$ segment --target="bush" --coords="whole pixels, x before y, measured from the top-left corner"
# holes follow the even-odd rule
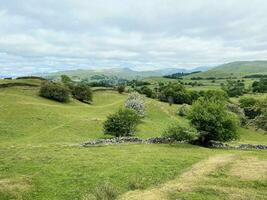
[[[258,81],[254,81],[252,85],[252,88],[253,92],[257,92],[262,93],[267,92],[267,78],[262,78]]]
[[[200,142],[206,144],[211,140],[220,141],[225,142],[223,141],[228,141],[239,138],[237,132],[238,126],[238,119],[234,114],[227,111],[224,101],[220,101],[215,99],[208,100],[203,98],[198,99],[192,106],[191,111],[189,115],[189,119],[191,120],[191,124],[199,131],[200,135]]]
[[[245,114],[243,109],[241,108],[236,104],[232,103],[228,103],[227,106],[228,110],[231,112],[235,113],[238,117],[242,125],[246,125],[247,121]]]
[[[254,119],[254,123],[256,127],[265,131],[267,131],[267,112],[264,112],[264,113],[258,116]]]
[[[221,88],[224,90],[225,90],[230,97],[237,97],[243,95],[245,90],[245,84],[243,82],[239,81],[227,80],[227,84]]]
[[[84,84],[81,84],[80,82],[80,84],[73,86],[72,92],[73,98],[74,98],[80,101],[89,103],[90,102],[91,102],[93,97],[93,93],[91,89],[88,85]]]
[[[140,117],[138,115],[134,110],[130,109],[121,109],[116,113],[108,116],[107,120],[104,123],[104,133],[107,134],[113,135],[117,137],[124,136],[130,136],[134,134],[137,126],[140,121]]]
[[[95,193],[96,200],[112,200],[116,199],[118,195],[118,191],[117,188],[116,188],[111,184],[107,182],[105,182],[105,183],[97,187]]]
[[[47,82],[43,84],[42,84],[39,92],[40,94],[40,96],[50,99],[55,100],[61,102],[65,102],[69,101],[70,93],[68,88],[60,84],[51,82]]]
[[[189,114],[190,108],[188,104],[181,104],[183,105],[179,108],[178,113],[178,115],[184,117],[182,116],[187,116]]]
[[[198,138],[198,134],[195,128],[184,127],[178,124],[174,124],[176,125],[171,125],[168,129],[164,131],[163,136],[163,137],[170,138],[171,138],[177,141],[192,141]]]
[[[145,105],[143,97],[139,94],[135,92],[134,93],[130,93],[127,98],[125,102],[125,107],[129,109],[135,110],[138,115],[142,117],[145,115]]]
[[[119,85],[117,88],[118,93],[121,94],[125,91],[125,86],[123,85]]]
[[[140,92],[141,93],[145,95],[149,98],[155,98],[156,96],[155,92],[153,90],[146,86],[142,86],[144,87],[141,87]]]
[[[253,119],[257,116],[261,114],[261,107],[256,105],[258,104],[258,100],[252,97],[242,97],[241,99],[240,97],[239,104],[240,102],[240,107],[244,109],[244,112],[246,116],[250,119]]]

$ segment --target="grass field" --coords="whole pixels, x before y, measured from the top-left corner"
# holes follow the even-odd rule
[[[156,191],[167,185],[170,190],[161,192],[167,199],[205,199],[206,195],[209,199],[228,199],[236,199],[230,194],[236,194],[249,199],[265,199],[267,187],[266,169],[267,155],[265,151],[251,151],[215,150],[186,144],[172,145],[124,145],[84,148],[79,145],[88,139],[105,137],[102,132],[102,123],[108,114],[114,112],[124,104],[125,94],[121,95],[113,91],[102,91],[94,92],[94,102],[90,105],[74,101],[64,104],[38,97],[38,88],[24,87],[0,88],[0,199],[91,199],[91,195],[95,195],[98,188],[106,182],[112,184],[122,199],[131,195],[135,198],[150,191]],[[176,122],[188,125],[188,121],[176,115],[178,106],[173,106],[150,99],[146,99],[147,114],[138,127],[137,136],[144,138],[161,135],[162,131],[171,123]],[[241,139],[234,142],[262,143],[267,144],[267,136],[257,131],[246,129],[240,129]],[[210,158],[214,166],[208,171],[199,174],[200,184],[191,179],[189,174],[202,163],[210,162]],[[246,179],[242,182],[238,181],[240,177],[244,178],[241,172],[248,169],[248,165],[251,169],[255,169],[253,179]],[[173,185],[180,184],[181,179],[189,184],[189,189],[178,192]],[[239,166],[241,175],[232,171],[229,166]],[[251,166],[246,164],[246,159],[254,159],[256,164]],[[219,161],[229,157],[229,161],[221,165]],[[141,189],[133,192],[129,194],[132,189]],[[132,186],[138,185],[138,188]]]

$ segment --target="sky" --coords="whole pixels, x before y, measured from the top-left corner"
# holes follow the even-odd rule
[[[191,68],[201,66],[213,66],[223,63],[241,60],[267,60],[267,0],[261,0],[139,0],[44,0],[0,0],[0,75],[16,75],[41,73],[85,68],[90,69],[128,67],[137,70],[146,70],[166,68]]]

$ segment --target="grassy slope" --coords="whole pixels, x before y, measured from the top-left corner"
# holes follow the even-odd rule
[[[90,148],[83,148],[78,145],[89,138],[103,137],[101,124],[107,115],[114,112],[121,107],[126,96],[109,91],[95,93],[93,105],[88,105],[75,101],[66,104],[62,104],[39,97],[36,88],[8,88],[0,90],[0,191],[0,199],[82,199],[86,194],[94,193],[96,187],[107,180],[117,187],[120,193],[128,191],[131,181],[137,178],[142,178],[142,183],[145,188],[162,183],[182,173],[193,164],[217,153],[226,153],[227,151],[207,149],[189,145],[126,145]],[[148,113],[142,124],[138,128],[137,136],[146,137],[160,135],[163,129],[170,123],[176,121],[187,124],[187,120],[175,116],[177,107],[158,102],[154,100],[146,99]],[[266,141],[266,137],[261,137],[260,141]],[[246,132],[247,137],[251,133]]]
[[[218,67],[211,69],[207,71],[187,76],[188,77],[227,77],[231,76],[240,77],[247,75],[254,74],[267,74],[267,61],[241,61],[239,62],[234,62],[218,66]]]

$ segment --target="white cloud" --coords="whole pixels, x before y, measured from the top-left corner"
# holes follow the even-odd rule
[[[30,0],[26,2],[18,0],[3,0],[0,5],[0,74],[31,73],[80,68],[120,67],[129,66],[138,69],[145,69],[169,67],[191,67],[201,65],[210,65],[237,60],[267,59],[267,11],[267,2],[263,0],[226,0],[222,1],[210,0],[188,0],[184,1],[170,0],[127,0],[123,1],[117,0],[103,1],[63,0],[53,1]]]

